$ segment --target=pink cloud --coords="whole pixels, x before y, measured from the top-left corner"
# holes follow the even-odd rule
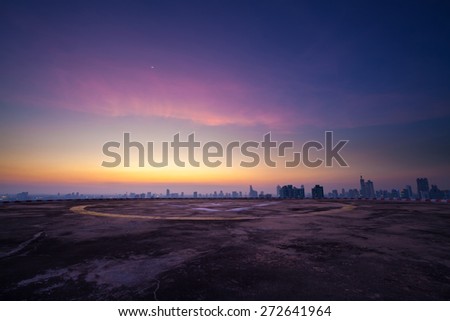
[[[224,66],[210,65],[206,62],[202,64],[190,58],[172,56],[163,61],[181,61],[178,65],[161,64],[154,66],[140,58],[135,61],[128,59],[120,59],[116,60],[83,56],[79,54],[65,54],[55,49],[51,49],[52,62],[37,66],[29,64],[21,76],[20,85],[8,89],[2,88],[1,96],[7,100],[30,106],[64,109],[110,117],[129,116],[175,118],[210,126],[236,125],[241,126],[262,126],[276,130],[292,131],[300,126],[309,125],[331,128],[364,126],[404,122],[436,117],[447,113],[448,106],[431,101],[432,108],[418,108],[417,103],[423,100],[420,96],[393,93],[376,93],[370,94],[349,92],[338,88],[298,83],[294,100],[289,101],[292,90],[288,94],[283,90],[290,85],[282,79],[266,78],[249,82],[227,70]],[[276,79],[280,82],[275,89],[272,85]]]
[[[51,66],[44,71],[40,70],[32,76],[27,84],[30,90],[7,94],[13,100],[41,107],[59,108],[113,117],[117,117],[131,115],[183,119],[206,125],[216,126],[233,124],[243,126],[261,125],[269,127],[283,127],[288,120],[286,113],[280,111],[284,106],[275,106],[260,98],[260,89],[253,87],[222,71],[216,72],[212,81],[204,75],[211,76],[204,71],[177,71],[170,68],[138,64],[120,65],[110,61],[89,58],[82,61],[66,57],[55,66]]]

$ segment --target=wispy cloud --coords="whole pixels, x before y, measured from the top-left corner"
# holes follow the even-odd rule
[[[215,73],[213,79],[208,79],[204,70],[199,70],[196,74],[193,70],[178,72],[167,66],[153,66],[149,64],[139,64],[124,66],[114,62],[90,58],[82,61],[77,58],[66,57],[63,61],[42,71],[14,91],[2,94],[7,99],[41,107],[57,108],[114,117],[132,115],[161,117],[183,119],[206,125],[215,126],[232,124],[246,126],[252,125],[281,126],[286,119],[286,115],[279,112],[282,107],[270,105],[259,97],[259,89],[251,86],[228,74],[220,71]]]
[[[287,71],[285,77],[267,72],[257,75],[251,80],[228,70],[226,66],[198,62],[190,57],[171,56],[154,60],[163,62],[155,65],[141,57],[136,59],[110,58],[74,53],[67,53],[55,48],[49,49],[51,60],[37,66],[29,65],[17,76],[13,85],[0,88],[1,99],[29,106],[64,109],[109,117],[134,116],[171,118],[185,120],[204,125],[215,126],[235,125],[240,126],[263,126],[267,128],[290,131],[305,125],[330,128],[353,127],[409,122],[447,115],[449,110],[445,102],[431,101],[419,93],[383,92],[366,93],[346,90],[340,85],[329,86],[323,83],[308,83],[308,77],[293,82]]]

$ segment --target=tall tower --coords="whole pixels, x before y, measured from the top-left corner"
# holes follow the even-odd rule
[[[257,191],[253,189],[252,185],[250,185],[249,196],[251,198],[257,198],[258,196]]]
[[[418,194],[420,198],[425,199],[429,198],[429,190],[430,192],[428,180],[427,178],[417,178],[417,188]]]
[[[366,197],[370,198],[374,198],[375,196],[375,192],[373,182],[370,180],[368,180],[365,185],[365,187]]]
[[[312,198],[315,199],[323,199],[324,197],[324,193],[323,186],[318,185],[314,185],[316,186],[312,188]]]
[[[364,180],[361,174],[360,179],[360,194],[362,198],[366,198],[367,196],[366,189],[366,185]]]

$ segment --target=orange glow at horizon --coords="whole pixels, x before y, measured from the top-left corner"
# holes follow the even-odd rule
[[[219,185],[242,184],[278,184],[289,183],[296,184],[313,182],[318,179],[323,178],[331,179],[341,176],[326,168],[322,171],[312,170],[301,167],[293,169],[279,168],[269,168],[263,165],[253,168],[233,167],[229,168],[223,165],[216,168],[209,168],[202,165],[198,168],[188,167],[178,167],[174,165],[162,168],[153,168],[149,166],[141,168],[137,167],[130,167],[104,168],[99,165],[93,166],[86,163],[58,164],[44,167],[40,166],[35,167],[25,164],[18,163],[1,167],[0,174],[4,182],[55,183],[65,184],[80,183],[120,183],[137,184],[168,183],[182,184],[186,183],[195,184],[215,184]]]

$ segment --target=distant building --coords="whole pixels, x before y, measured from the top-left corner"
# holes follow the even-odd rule
[[[449,200],[450,198],[450,190],[445,190],[443,191],[444,195],[444,199],[445,199]]]
[[[394,189],[391,190],[390,198],[397,199],[401,198],[400,197],[400,192],[398,190]]]
[[[252,185],[250,185],[249,194],[249,198],[256,198],[258,197],[258,193],[257,191],[253,189]]]
[[[18,193],[16,196],[16,199],[20,201],[25,201],[29,199],[29,193],[27,192],[20,192],[22,193]]]
[[[365,196],[366,194],[366,185],[364,180],[362,176],[360,176],[360,194],[362,198],[367,197]]]
[[[312,198],[315,199],[323,199],[324,197],[324,193],[323,186],[318,185],[314,185],[316,186],[312,188]]]
[[[410,185],[406,185],[404,189],[400,192],[400,197],[403,199],[410,199],[414,198],[414,197],[411,186]]]
[[[198,198],[198,193],[199,192],[195,191],[193,193],[193,198]]]
[[[411,185],[406,185],[406,187],[405,187],[408,192],[409,196],[409,198],[413,198],[414,195],[413,194]]]
[[[354,188],[356,189],[350,189],[348,193],[348,197],[352,199],[356,199],[360,197],[360,193],[359,193],[358,189]]]
[[[305,190],[304,185],[301,185],[299,189],[299,198],[304,199],[305,197]]]
[[[430,190],[429,187],[428,179],[426,178],[417,178],[416,183],[417,181],[417,191],[418,197],[422,199],[426,199],[430,198],[429,193]]]
[[[166,197],[170,197],[170,190],[168,189],[166,189]]]
[[[401,198],[404,199],[410,199],[412,198],[412,194],[410,193],[410,189],[407,188],[409,187],[405,187],[401,192]]]
[[[279,185],[277,185],[276,190],[276,195],[277,197],[281,197],[281,193],[280,195],[281,191],[281,186]]]
[[[304,199],[305,197],[305,193],[303,185],[302,184],[301,188],[296,188],[295,186],[291,185],[286,185],[282,187],[281,186],[279,193],[279,197],[285,199]]]
[[[429,192],[429,197],[432,199],[444,199],[445,197],[445,193],[438,188],[437,185],[431,185],[431,188]]]
[[[282,187],[281,186],[279,193],[279,197],[284,199],[289,198],[294,198],[294,193],[293,189],[294,189],[293,185],[286,185]]]
[[[339,197],[338,192],[335,188],[330,194],[330,197],[336,199]]]
[[[369,179],[366,183],[362,176],[360,176],[360,196],[363,198],[375,198],[375,194],[374,185],[372,181],[370,180]]]
[[[366,197],[369,198],[375,198],[374,184],[373,183],[371,180],[368,180],[366,183]]]

